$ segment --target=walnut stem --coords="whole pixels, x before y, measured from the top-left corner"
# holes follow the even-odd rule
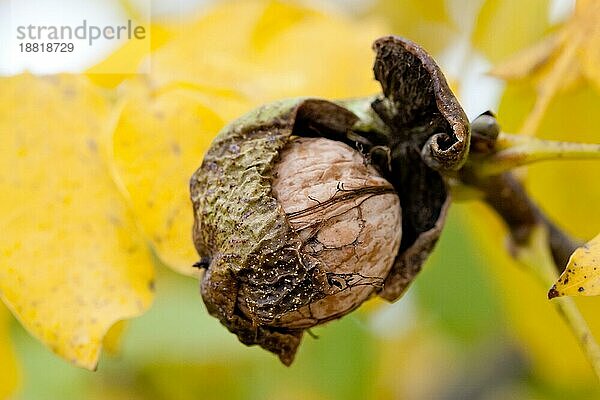
[[[519,248],[516,252],[516,259],[523,264],[533,272],[543,286],[549,287],[555,283],[558,276],[553,258],[549,250],[549,237],[547,229],[542,226],[537,226],[532,232],[529,241],[526,246]],[[564,297],[553,300],[552,302],[558,312],[568,325],[577,339],[588,360],[592,366],[597,377],[600,379],[600,347],[594,337],[594,336],[573,299],[569,297]]]
[[[495,140],[493,152],[473,161],[477,163],[477,173],[480,175],[497,175],[515,168],[537,162],[547,160],[600,159],[600,144],[574,143],[539,139],[534,137],[501,133]]]

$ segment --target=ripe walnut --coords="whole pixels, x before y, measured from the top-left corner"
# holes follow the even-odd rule
[[[321,299],[280,316],[272,322],[273,326],[293,328],[307,328],[331,319],[339,318],[357,307],[378,289],[382,288],[399,248],[401,235],[401,213],[399,199],[393,188],[376,170],[372,165],[367,164],[361,154],[344,143],[322,138],[299,138],[292,141],[283,149],[280,160],[274,167],[273,193],[283,209],[293,230],[298,236],[303,246],[299,250],[325,270],[330,287],[328,294]]]
[[[346,315],[373,294],[393,302],[399,298],[418,272],[439,237],[449,202],[444,173],[458,169],[464,161],[469,144],[469,127],[466,117],[433,60],[417,45],[401,38],[387,37],[376,41],[375,77],[382,84],[383,94],[369,98],[334,102],[317,99],[294,99],[266,105],[233,122],[217,136],[191,180],[191,197],[194,209],[194,242],[205,270],[201,280],[201,293],[209,313],[216,317],[246,345],[257,344],[274,353],[288,366],[292,361],[306,328]]]

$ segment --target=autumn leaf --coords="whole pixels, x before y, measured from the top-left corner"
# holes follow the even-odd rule
[[[561,90],[569,87],[578,82],[579,78],[586,78],[600,89],[600,16],[600,2],[593,0],[579,0],[576,5],[575,11],[572,17],[563,25],[559,31],[550,35],[531,47],[524,50],[506,61],[495,66],[491,73],[496,76],[508,80],[522,79],[526,77],[535,83],[537,94],[537,98],[519,131],[531,135],[535,134],[543,117],[547,110],[553,97]]]
[[[106,159],[107,123],[111,118],[111,105],[105,96],[84,77],[68,75],[41,77],[19,75],[1,79],[0,104],[0,130],[4,135],[4,145],[0,151],[0,225],[5,233],[0,239],[0,294],[2,299],[27,330],[60,356],[82,367],[94,369],[97,363],[104,335],[115,322],[138,315],[148,308],[153,296],[153,276],[152,259],[145,242],[138,232],[134,219],[111,178]]]
[[[260,78],[260,71],[251,60],[252,56],[250,44],[255,36],[253,30],[268,3],[259,1],[248,1],[246,2],[231,2],[214,8],[198,19],[179,28],[179,35],[153,54],[151,76],[157,87],[173,81],[221,88],[226,87],[243,92],[241,85]],[[182,63],[182,54],[187,55]]]
[[[149,56],[151,51],[155,50],[167,42],[171,36],[171,32],[167,29],[158,24],[153,24],[149,26],[149,32],[150,42],[133,39],[127,41],[107,57],[89,68],[85,72],[93,83],[108,88],[114,88],[128,78],[130,78],[140,73],[141,64],[145,58]]]
[[[485,0],[479,14],[475,28],[472,35],[472,42],[476,49],[480,51],[494,63],[512,56],[518,51],[532,44],[546,33],[549,26],[547,15],[548,11],[549,0],[532,0],[528,1],[514,0]]]
[[[391,30],[388,34],[395,34],[409,38],[424,47],[431,53],[437,53],[443,50],[445,46],[458,37],[459,30],[452,21],[448,12],[445,0],[432,0],[428,1],[414,0],[404,0],[400,2],[396,0],[378,0],[371,12],[389,22]]]
[[[157,94],[145,90],[126,100],[115,126],[113,137],[113,154],[117,175],[124,186],[136,217],[163,262],[182,274],[190,275],[196,271],[191,267],[198,258],[191,239],[193,221],[189,196],[189,179],[200,163],[204,153],[214,137],[225,122],[198,97],[198,91],[179,89]]]
[[[598,67],[600,60],[600,3],[594,0],[579,0],[576,4],[575,12],[571,17],[557,32],[548,34],[545,38],[513,55],[499,64],[492,70],[492,74],[507,80],[538,77],[542,79],[550,80],[559,87],[565,80],[565,72],[569,72],[569,81],[575,79],[577,75],[582,74],[596,84],[600,86],[600,79]]]
[[[548,297],[551,298],[562,296],[596,296],[600,294],[600,234],[585,245],[576,249],[571,256],[565,269],[557,281],[549,291]]]
[[[102,345],[102,350],[107,354],[114,356],[118,356],[121,351],[121,347],[123,336],[128,326],[128,320],[121,320],[113,324],[106,333],[103,338]]]
[[[168,84],[181,84],[192,85],[204,91],[228,89],[234,91],[243,97],[251,107],[280,98],[302,96],[351,97],[375,93],[378,89],[371,75],[355,71],[371,71],[372,55],[371,44],[374,38],[387,33],[382,24],[367,21],[353,21],[339,16],[326,14],[301,6],[279,1],[255,1],[229,2],[215,7],[202,17],[180,29],[180,33],[153,54],[150,78],[154,87],[162,87]]]

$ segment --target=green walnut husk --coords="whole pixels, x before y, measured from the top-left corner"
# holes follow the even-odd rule
[[[435,62],[422,48],[406,39],[391,36],[378,39],[374,45],[376,56],[374,72],[383,89],[383,94],[369,98],[341,101],[305,98],[282,101],[266,105],[231,123],[217,136],[191,180],[191,191],[195,220],[193,232],[195,246],[201,258],[198,266],[206,269],[201,279],[201,293],[209,313],[217,318],[246,345],[258,345],[278,355],[283,364],[291,364],[306,327],[296,328],[277,324],[278,318],[329,296],[335,283],[332,274],[311,259],[272,190],[274,168],[286,146],[298,136],[324,138],[342,142],[361,152],[365,158],[389,183],[400,199],[402,226],[397,234],[401,241],[392,266],[382,284],[374,288],[373,293],[389,301],[397,300],[420,270],[439,237],[450,201],[445,177],[460,168],[466,159],[469,144],[470,130],[467,118]]]

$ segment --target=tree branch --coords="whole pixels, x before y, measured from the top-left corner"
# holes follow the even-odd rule
[[[533,228],[537,225],[542,225],[548,230],[552,256],[559,272],[566,266],[570,256],[575,249],[583,244],[582,241],[572,238],[553,223],[530,198],[521,184],[510,172],[499,175],[482,177],[469,168],[464,168],[461,172],[461,180],[465,183],[475,187],[484,193],[484,201],[498,213],[509,229],[512,241],[517,245],[522,245],[528,242]]]

